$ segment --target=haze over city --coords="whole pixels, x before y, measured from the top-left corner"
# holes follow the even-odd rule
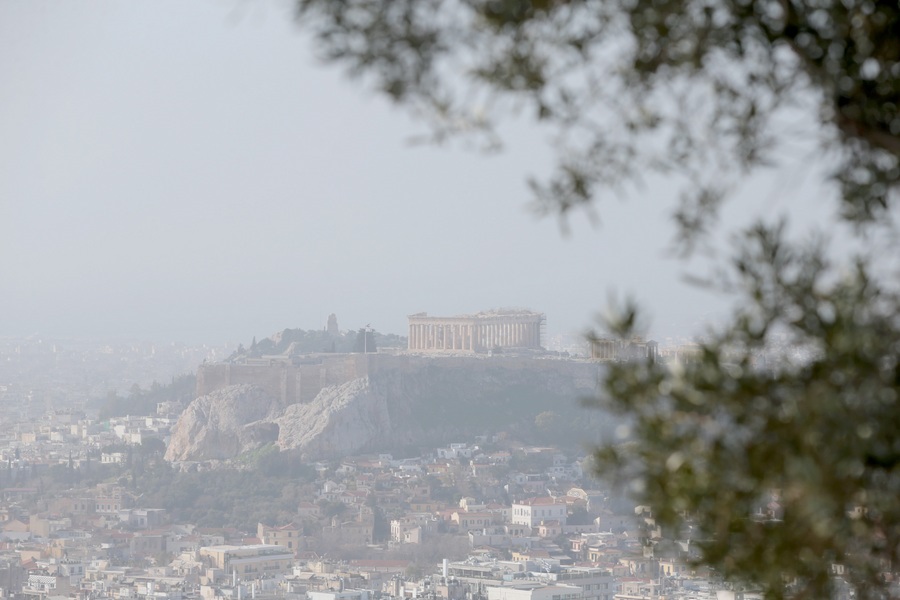
[[[406,315],[419,312],[450,315],[501,307],[525,307],[546,313],[548,333],[580,333],[590,326],[612,293],[633,295],[650,310],[652,335],[688,336],[724,310],[724,300],[681,282],[691,266],[670,257],[672,190],[652,180],[627,199],[601,194],[596,228],[580,210],[569,216],[567,235],[556,216],[540,218],[529,208],[528,176],[546,174],[552,158],[544,133],[519,117],[504,125],[505,150],[490,156],[467,147],[465,140],[437,146],[409,143],[427,128],[374,94],[364,82],[348,80],[339,70],[318,65],[311,42],[293,22],[290,2],[209,2],[7,2],[0,5],[0,135],[0,262],[2,335],[49,335],[207,342],[244,341],[289,327],[321,328],[330,312],[338,314],[342,328],[370,324],[380,331],[406,334]],[[739,192],[737,213],[778,211],[785,206],[771,192],[786,181],[782,175]]]
[[[684,2],[645,0],[4,0],[0,13],[0,600],[719,600],[900,598],[900,258],[897,208],[900,186],[900,4],[867,0],[699,0]]]

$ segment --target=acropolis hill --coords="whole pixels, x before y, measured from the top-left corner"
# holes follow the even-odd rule
[[[581,399],[595,396],[600,364],[583,361],[550,360],[516,356],[468,357],[437,357],[398,355],[336,355],[318,358],[319,364],[255,366],[229,365],[204,365],[197,379],[201,394],[181,415],[172,435],[166,456],[171,461],[227,460],[271,442],[282,450],[295,450],[308,460],[332,459],[363,452],[393,451],[504,431],[527,436],[553,435],[561,432],[533,431],[537,414],[550,411],[558,415],[560,427],[570,427],[567,437],[571,445],[594,440],[607,423],[601,411],[582,408]]]
[[[296,451],[308,460],[331,459],[359,452],[388,451],[452,441],[460,437],[505,431],[530,436],[565,434],[571,444],[592,442],[608,423],[601,411],[582,408],[581,400],[594,396],[601,365],[587,361],[552,359],[530,348],[517,352],[494,345],[489,353],[459,352],[328,353],[272,356],[250,360],[242,364],[204,364],[197,375],[197,397],[183,413],[174,430],[166,456],[171,461],[227,460],[266,444],[275,444],[279,449]],[[549,410],[559,417],[557,431],[535,431],[535,417]]]
[[[197,378],[197,396],[202,396],[229,385],[252,384],[262,387],[285,405],[311,402],[323,388],[365,377],[381,369],[415,369],[417,355],[433,355],[441,358],[490,355],[503,352],[508,369],[535,367],[532,360],[541,349],[542,327],[545,318],[543,314],[522,309],[483,312],[475,314],[450,317],[430,317],[425,312],[409,316],[408,352],[401,354],[349,353],[300,353],[292,343],[283,353],[243,359],[239,361],[201,366]],[[484,362],[456,361],[442,365],[477,370]]]

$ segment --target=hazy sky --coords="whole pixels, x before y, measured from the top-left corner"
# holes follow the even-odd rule
[[[503,154],[488,157],[455,144],[445,147],[410,146],[408,138],[423,129],[406,114],[333,69],[316,65],[311,45],[291,20],[289,3],[224,0],[134,0],[84,1],[2,0],[0,14],[0,335],[31,334],[219,342],[248,340],[288,327],[318,328],[333,311],[344,329],[370,324],[378,330],[405,334],[406,314],[456,314],[512,305],[546,312],[549,333],[585,330],[612,291],[633,294],[651,310],[654,337],[686,334],[721,309],[723,301],[680,283],[686,265],[666,256],[671,233],[666,185],[624,202],[608,199],[598,207],[603,226],[592,230],[577,213],[567,238],[554,218],[539,219],[528,211],[527,175],[544,172],[552,157],[541,134],[520,123],[506,128],[508,146]],[[774,204],[757,202],[767,212]]]

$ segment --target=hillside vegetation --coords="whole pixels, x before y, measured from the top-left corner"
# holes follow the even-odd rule
[[[248,358],[257,358],[267,355],[281,355],[290,351],[294,354],[333,353],[373,352],[378,348],[407,348],[407,338],[394,334],[385,334],[375,331],[369,330],[365,346],[363,340],[363,329],[342,331],[334,333],[323,330],[283,329],[283,331],[259,341],[253,340],[248,349],[242,345],[226,360],[232,362]]]

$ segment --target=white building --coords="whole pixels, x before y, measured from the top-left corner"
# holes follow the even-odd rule
[[[518,585],[487,588],[488,600],[583,600],[583,589],[577,586],[560,584],[550,585],[520,584]]]
[[[544,522],[557,521],[561,527],[566,524],[567,508],[566,503],[551,497],[538,497],[525,500],[519,503],[513,503],[511,511],[511,523],[525,525],[529,527],[535,527]]]

